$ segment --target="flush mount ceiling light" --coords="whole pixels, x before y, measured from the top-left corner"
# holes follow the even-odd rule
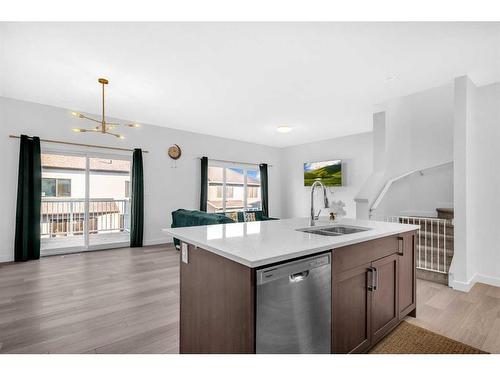
[[[73,128],[72,130],[76,132],[96,132],[111,135],[120,139],[126,138],[123,135],[109,131],[114,129],[121,124],[111,122],[107,122],[105,116],[105,86],[110,82],[104,78],[99,78],[98,81],[102,86],[102,119],[100,120],[92,118],[77,112],[72,112],[72,116],[91,121],[100,124],[92,128]],[[137,128],[141,126],[135,122],[131,124],[124,124],[127,126],[133,128]]]
[[[281,133],[288,133],[293,130],[292,129],[292,128],[288,126],[278,126],[276,130]]]

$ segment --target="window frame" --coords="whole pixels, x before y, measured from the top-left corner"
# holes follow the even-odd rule
[[[69,178],[56,178],[56,197],[61,197],[66,198],[71,197],[72,189],[72,180]],[[59,183],[65,181],[69,182],[69,195],[61,195],[60,192],[60,187]]]
[[[55,195],[42,195],[42,197],[53,198],[71,198],[71,192],[72,188],[71,183],[72,183],[71,178],[67,178],[47,177],[42,177],[42,194],[44,193],[43,188],[43,180],[50,180],[54,182],[54,191]],[[60,195],[60,193],[59,182],[63,182],[61,181],[68,181],[69,183],[69,195]]]
[[[262,210],[262,198],[261,196],[259,207],[256,209],[250,209],[248,206],[248,170],[259,172],[259,180],[260,178],[260,173],[259,166],[255,164],[234,163],[230,162],[212,161],[209,158],[208,168],[212,167],[221,168],[223,169],[222,174],[222,211],[218,211],[221,213],[232,212],[238,212],[241,210],[227,210],[227,196],[226,192],[227,182],[227,169],[239,169],[243,170],[243,207],[241,211],[245,212],[248,211],[257,211]],[[210,186],[210,181],[207,181],[207,190]],[[259,189],[261,189],[261,182],[258,186]],[[234,197],[234,191],[233,194]]]
[[[121,247],[129,242],[115,242],[108,244],[95,244],[91,243],[89,238],[90,232],[89,228],[91,219],[89,206],[90,204],[90,175],[91,171],[90,166],[90,159],[95,158],[115,160],[124,160],[130,162],[130,169],[129,173],[130,179],[130,189],[131,187],[131,183],[133,162],[132,154],[128,152],[106,153],[89,150],[84,150],[54,147],[46,147],[42,144],[41,155],[62,155],[84,157],[86,161],[85,169],[83,172],[85,176],[85,195],[83,199],[85,200],[84,211],[83,243],[84,244],[65,248],[61,248],[67,253],[105,249],[117,247]],[[41,167],[43,174],[43,164]]]

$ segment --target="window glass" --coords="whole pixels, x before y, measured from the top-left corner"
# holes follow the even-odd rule
[[[71,180],[69,179],[57,179],[57,196],[60,197],[71,197]]]
[[[227,212],[249,210],[261,210],[260,174],[259,170],[244,166],[239,167],[209,166],[208,171],[208,189],[207,212]]]
[[[224,210],[223,194],[224,176],[224,168],[220,167],[213,166],[209,166],[208,171],[208,184],[207,211],[210,212],[223,212]]]
[[[55,197],[56,195],[56,180],[52,178],[42,178],[42,197]]]
[[[240,168],[226,168],[226,198],[225,207],[226,211],[239,211],[243,210],[244,206],[244,182],[245,174],[244,169]]]
[[[246,210],[261,210],[261,199],[260,176],[260,171],[256,170],[248,169],[247,172],[247,193]]]

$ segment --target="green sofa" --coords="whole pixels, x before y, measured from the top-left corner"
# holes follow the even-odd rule
[[[178,210],[172,212],[172,228],[185,227],[230,223],[239,222],[245,222],[245,212],[237,212],[237,221],[232,219],[224,214],[209,213],[201,211],[195,210],[178,209]],[[270,218],[263,215],[262,211],[251,211],[251,213],[255,214],[255,221],[277,220],[274,218]],[[180,245],[180,241],[174,238],[174,243],[177,249]]]

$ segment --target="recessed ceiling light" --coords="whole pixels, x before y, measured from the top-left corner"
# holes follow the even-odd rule
[[[291,127],[287,126],[279,126],[276,130],[281,133],[289,133],[292,129]]]
[[[386,82],[390,82],[394,80],[395,80],[396,77],[392,76],[389,76],[385,78]]]

